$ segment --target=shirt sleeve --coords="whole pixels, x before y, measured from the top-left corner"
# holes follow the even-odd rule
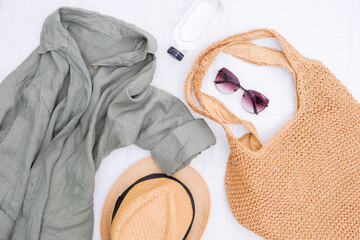
[[[159,167],[168,175],[172,175],[187,165],[202,151],[215,144],[216,140],[214,135],[206,123],[203,119],[194,119],[184,104],[177,98],[166,92],[148,85],[144,91],[135,87],[130,87],[123,91],[127,94],[120,94],[116,100],[111,103],[107,112],[106,120],[97,124],[97,134],[95,146],[93,150],[93,155],[96,166],[99,166],[102,159],[109,154],[112,150],[134,144],[143,149],[150,150],[153,157]]]
[[[202,119],[194,119],[184,104],[177,98],[168,93],[154,87],[149,87],[148,92],[143,100],[144,104],[144,116],[138,136],[135,142],[136,145],[144,149],[151,150],[151,153],[158,166],[168,175],[172,175],[187,165],[199,154],[204,150],[216,143],[215,137],[205,121]]]

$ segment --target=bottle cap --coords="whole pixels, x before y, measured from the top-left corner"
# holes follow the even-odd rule
[[[171,56],[179,61],[181,61],[183,59],[184,55],[179,51],[173,47],[171,45],[167,51]]]

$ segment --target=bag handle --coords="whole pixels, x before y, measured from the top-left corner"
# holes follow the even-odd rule
[[[295,70],[298,68],[300,58],[303,58],[283,37],[274,30],[266,29],[256,29],[249,32],[233,35],[214,43],[201,52],[195,60],[186,79],[184,88],[186,100],[191,108],[196,112],[217,122],[222,125],[227,134],[228,138],[235,138],[231,130],[226,124],[243,124],[249,131],[249,141],[257,142],[257,145],[261,145],[255,126],[250,122],[239,118],[235,115],[220,101],[216,98],[201,91],[203,80],[210,66],[218,54],[222,51],[233,55],[233,56],[253,64],[260,65],[280,66],[288,70],[293,77],[296,85],[297,78]],[[270,37],[276,38],[279,41],[283,51],[272,48],[258,46],[248,41]],[[200,106],[195,103],[194,99],[193,92],[200,104]]]

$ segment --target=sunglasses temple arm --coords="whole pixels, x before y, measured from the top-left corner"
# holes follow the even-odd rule
[[[246,94],[248,94],[252,102],[253,108],[255,114],[258,115],[257,109],[255,103],[255,102],[253,98],[250,94],[249,95],[247,91],[246,90]]]
[[[243,90],[245,92],[248,90],[244,88],[240,85],[240,83],[240,82],[237,78],[237,80],[239,83],[239,84],[237,84],[234,83],[230,81],[228,81],[228,77],[225,73],[224,75],[223,72],[220,72],[224,78],[225,80],[225,82],[229,82],[234,85],[235,85],[239,88]]]
[[[219,84],[225,83],[229,83],[233,85],[238,87],[240,85],[237,85],[237,84],[230,81],[214,81],[214,83]],[[243,89],[241,86],[240,87]]]

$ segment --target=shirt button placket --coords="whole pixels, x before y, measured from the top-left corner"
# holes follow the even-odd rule
[[[90,65],[89,67],[89,71],[90,75],[94,75],[98,69],[99,65]]]
[[[32,202],[34,198],[34,192],[36,185],[37,174],[35,174],[34,169],[35,168],[32,168],[29,178],[29,182],[27,186],[26,193],[24,199],[23,208],[24,216],[27,217],[32,205]]]

